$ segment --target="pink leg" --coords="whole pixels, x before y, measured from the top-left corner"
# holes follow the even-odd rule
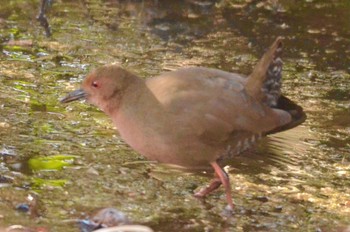
[[[227,175],[223,169],[215,162],[211,162],[213,163],[210,163],[214,169],[216,174],[220,177],[219,178],[225,189],[226,195],[226,199],[229,207],[232,209],[234,208],[234,206],[231,195],[231,188],[228,176]]]
[[[206,187],[200,190],[196,193],[193,195],[196,197],[200,197],[198,198],[204,197],[210,193],[215,190],[219,187],[220,187],[221,183],[221,182],[220,178],[216,177],[218,178],[213,179],[209,186]],[[217,177],[217,174],[216,175]]]

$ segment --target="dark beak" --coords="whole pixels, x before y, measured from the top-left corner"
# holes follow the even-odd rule
[[[85,99],[87,95],[87,94],[83,89],[80,89],[76,90],[70,93],[59,102],[64,103],[66,103],[74,101],[81,99]]]

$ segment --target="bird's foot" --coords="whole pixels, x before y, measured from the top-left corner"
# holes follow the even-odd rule
[[[225,188],[226,195],[226,199],[229,207],[233,209],[234,207],[234,206],[231,195],[231,188],[229,178],[227,174],[217,163],[218,162],[212,162],[211,164],[215,171],[215,172],[219,178],[220,182],[222,183]]]
[[[201,189],[197,192],[193,195],[198,198],[202,198],[209,194],[218,188],[221,184],[221,180],[218,178],[214,178],[216,179],[213,179],[211,183],[206,187]]]

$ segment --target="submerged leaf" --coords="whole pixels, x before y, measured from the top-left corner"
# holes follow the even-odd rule
[[[73,155],[68,156],[64,155],[55,155],[57,156],[43,157],[37,157],[31,158],[28,162],[29,168],[34,171],[49,170],[60,170],[65,167],[67,166],[71,166],[74,160],[78,156],[71,156]]]

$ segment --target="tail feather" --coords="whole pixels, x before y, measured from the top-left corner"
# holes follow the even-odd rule
[[[246,89],[251,96],[263,102],[272,108],[282,110],[288,112],[292,118],[290,122],[265,133],[270,134],[287,130],[298,126],[306,120],[306,115],[302,107],[296,104],[288,98],[281,95],[282,79],[282,67],[283,63],[281,58],[282,52],[282,38],[278,37],[260,60],[247,80]]]
[[[302,107],[298,105],[286,97],[282,95],[278,98],[278,99],[277,103],[275,107],[275,108],[286,111],[287,112],[291,115],[292,119],[290,122],[282,126],[280,126],[272,130],[267,132],[266,134],[273,134],[279,132],[280,132],[291,129],[301,124],[305,121],[307,117],[305,112],[304,112]]]
[[[246,85],[246,90],[250,95],[258,100],[260,100],[271,106],[277,105],[277,100],[280,95],[282,62],[280,57],[282,50],[282,38],[278,37],[272,45],[259,61],[255,67],[253,71],[249,76]]]
[[[280,96],[281,96],[282,78],[282,67],[283,63],[281,57],[282,51],[282,47],[280,43],[279,46],[276,48],[274,56],[272,61],[269,66],[266,73],[266,77],[264,83],[262,87],[262,91],[265,96],[265,100],[264,98],[265,103],[271,107],[275,107]]]

